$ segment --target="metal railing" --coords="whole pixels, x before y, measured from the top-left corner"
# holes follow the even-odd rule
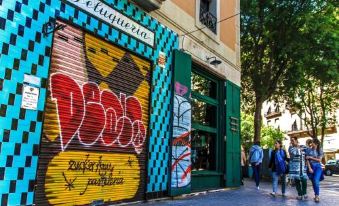
[[[212,13],[201,7],[200,9],[200,13],[199,18],[200,22],[208,28],[213,32],[216,34],[217,32],[217,19]]]

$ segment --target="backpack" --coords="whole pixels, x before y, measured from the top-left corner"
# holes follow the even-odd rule
[[[276,170],[277,174],[285,174],[287,170],[287,166],[285,160],[285,153],[281,149],[277,151],[275,155],[275,162]]]
[[[260,150],[255,148],[253,148],[252,152],[249,159],[250,163],[257,163],[258,159],[260,155]]]

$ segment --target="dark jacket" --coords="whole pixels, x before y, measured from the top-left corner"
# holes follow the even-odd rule
[[[272,150],[269,163],[269,168],[273,169],[272,170],[272,172],[276,172],[275,156],[276,152],[275,150]],[[283,150],[285,158],[285,161],[289,162],[288,161],[290,160],[287,158],[287,154],[285,150]]]

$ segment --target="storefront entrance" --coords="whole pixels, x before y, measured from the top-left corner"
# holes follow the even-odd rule
[[[204,71],[197,65],[193,64],[191,77],[192,115],[192,138],[191,142],[192,152],[191,156],[192,168],[192,189],[193,191],[219,188],[224,186],[224,169],[225,155],[222,138],[224,131],[222,126],[223,116],[223,99],[225,98],[222,80]]]
[[[117,201],[134,201],[143,199],[145,189],[146,153],[146,140],[149,116],[150,78],[151,66],[150,62],[84,31],[64,22],[57,22],[66,28],[55,32],[53,40],[52,61],[50,71],[50,77],[43,129],[39,167],[37,178],[36,205],[85,205],[95,203],[113,203]]]

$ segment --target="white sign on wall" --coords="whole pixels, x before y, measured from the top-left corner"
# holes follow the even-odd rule
[[[167,59],[166,58],[166,54],[163,52],[159,52],[158,63],[158,64],[161,68],[165,68],[166,67],[166,63]]]
[[[91,14],[96,17],[108,23],[114,27],[125,32],[130,35],[140,40],[153,47],[154,45],[154,33],[143,26],[142,26],[135,21],[129,18],[115,10],[99,0],[66,0],[76,6]]]
[[[39,95],[39,88],[30,86],[29,85],[25,85],[23,86],[22,101],[21,108],[35,110],[37,110],[37,107]]]
[[[24,74],[24,82],[26,83],[33,84],[39,86],[40,86],[41,80],[40,78],[32,75]]]

